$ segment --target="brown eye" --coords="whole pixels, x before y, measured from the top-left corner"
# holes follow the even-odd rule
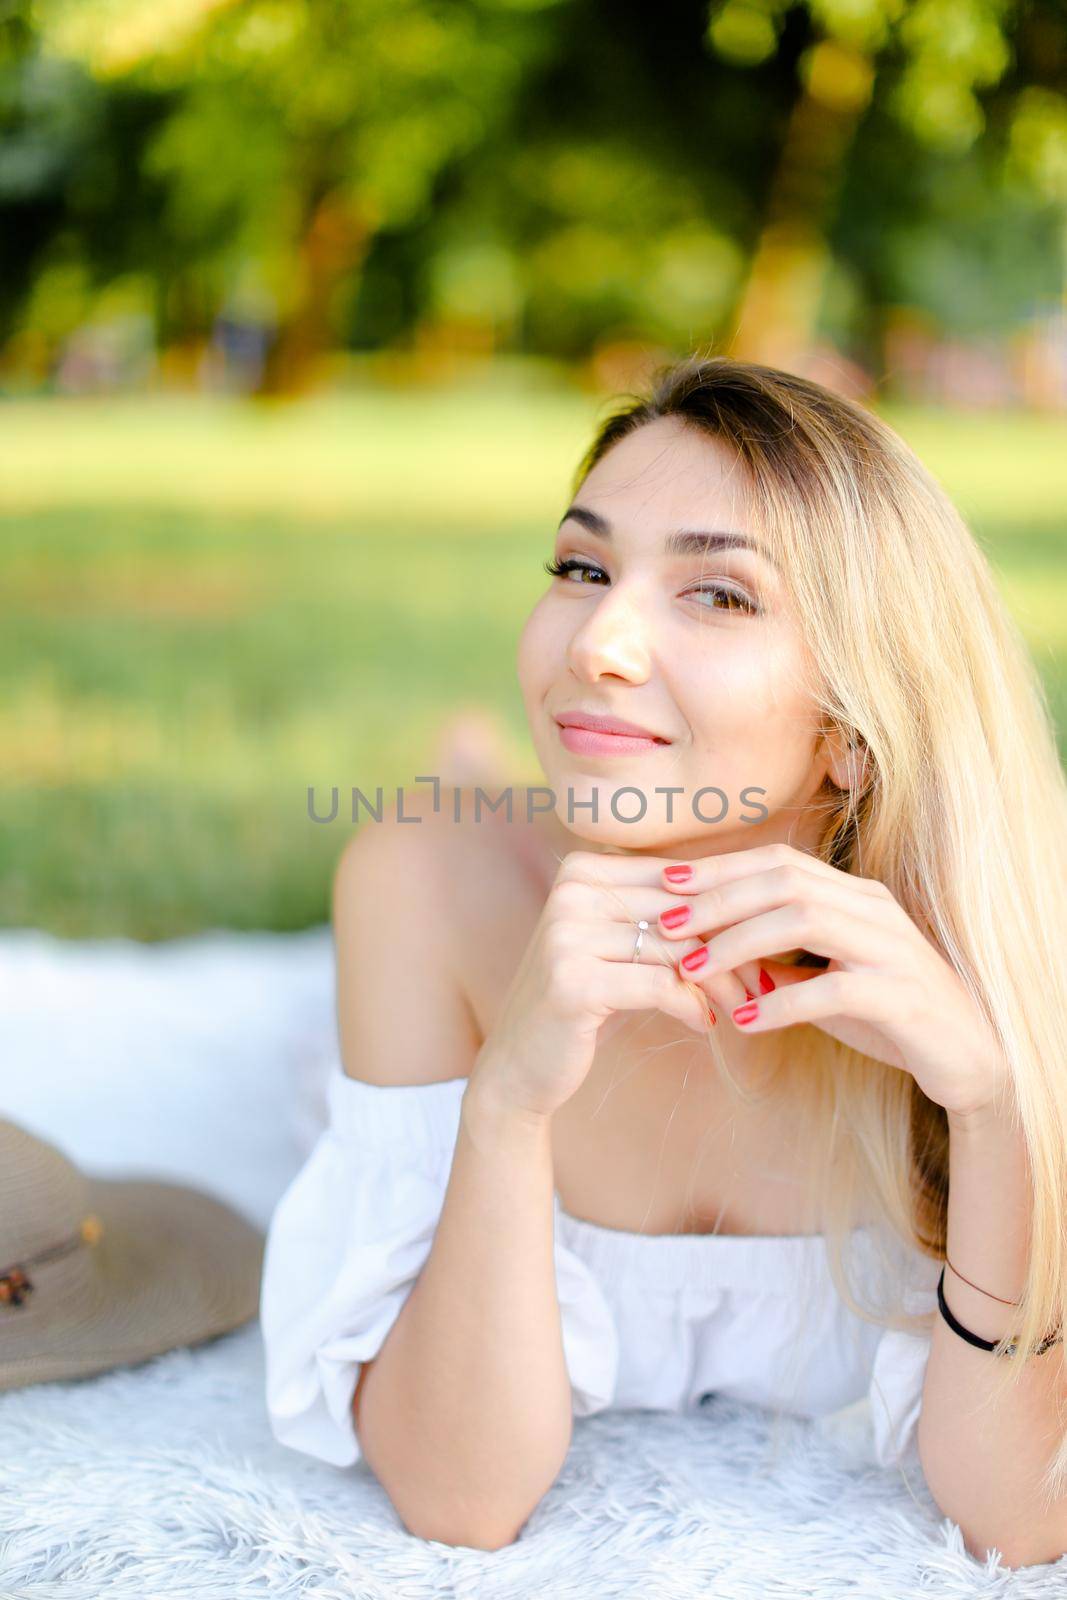
[[[704,585],[690,593],[695,594],[709,594],[720,597],[724,603],[714,605],[710,608],[756,614],[759,608],[741,591],[725,585]]]
[[[587,573],[597,573],[603,576],[602,569],[569,558],[562,561],[544,562],[544,569],[552,577],[565,577],[572,572]]]

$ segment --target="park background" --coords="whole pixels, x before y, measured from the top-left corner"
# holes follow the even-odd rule
[[[538,777],[513,671],[516,634],[543,587],[552,534],[597,419],[662,361],[698,350],[769,362],[816,378],[880,412],[914,447],[968,517],[1034,655],[1067,751],[1067,17],[1045,0],[550,0],[6,0],[0,7],[0,924],[77,937],[163,938],[213,927],[297,929],[326,919],[331,871],[348,829],[346,791],[409,786],[420,772]],[[332,826],[308,820],[307,791],[343,796]]]

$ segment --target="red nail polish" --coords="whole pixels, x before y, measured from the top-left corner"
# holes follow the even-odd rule
[[[691,913],[690,905],[677,906],[661,914],[660,920],[663,927],[673,929],[684,923],[689,917]]]
[[[687,864],[678,864],[664,869],[664,876],[672,882],[679,883],[688,881],[693,876],[693,867]]]
[[[766,993],[772,992],[776,987],[773,981],[763,968],[759,968],[759,980],[761,992]]]
[[[735,1023],[744,1024],[751,1022],[758,1016],[759,1010],[758,1004],[754,1001],[737,1007],[731,1014]]]
[[[707,1012],[712,1026],[716,1025],[717,1020],[715,1014],[709,1005],[707,1005]]]
[[[755,1000],[755,996],[745,987],[746,1000],[751,1001]]]
[[[683,957],[679,965],[688,972],[696,971],[706,963],[708,957],[706,948],[702,947]]]

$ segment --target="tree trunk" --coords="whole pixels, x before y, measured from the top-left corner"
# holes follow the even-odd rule
[[[825,236],[838,193],[849,147],[873,89],[874,69],[869,59],[833,41],[823,40],[813,47],[807,84],[795,103],[769,195],[763,229],[736,312],[730,354],[740,359],[796,368],[812,348],[824,281],[830,258]]]
[[[336,323],[336,299],[346,279],[356,271],[366,256],[373,230],[347,197],[334,189],[325,193],[310,209],[310,218],[297,247],[297,296],[290,314],[280,325],[266,357],[259,393],[264,394],[293,394],[312,386],[322,357],[335,347],[338,334]]]

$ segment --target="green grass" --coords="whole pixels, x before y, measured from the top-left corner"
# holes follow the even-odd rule
[[[432,767],[437,727],[460,703],[490,706],[513,731],[521,778],[537,778],[514,674],[516,635],[545,582],[540,564],[602,403],[584,395],[500,387],[414,394],[386,391],[261,408],[227,400],[7,403],[0,443],[4,490],[0,724],[3,794],[0,815],[0,924],[41,926],[61,934],[162,937],[207,927],[298,928],[326,917],[329,874],[351,822],[317,825],[307,820],[306,788],[401,786]],[[887,414],[970,517],[1046,680],[1060,727],[1067,726],[1067,470],[1060,420],[909,411]]]

